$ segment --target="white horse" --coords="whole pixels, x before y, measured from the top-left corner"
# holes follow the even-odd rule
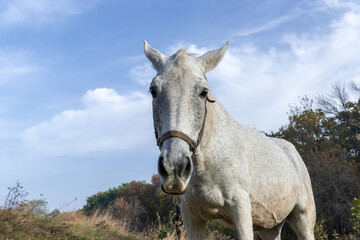
[[[254,236],[253,230],[264,240],[280,239],[281,228],[285,220],[289,222],[300,240],[314,240],[314,228],[316,216],[314,199],[309,175],[306,167],[300,156],[292,144],[284,140],[269,137],[232,119],[220,103],[211,94],[205,74],[217,66],[227,49],[228,43],[221,48],[207,53],[199,57],[195,57],[182,49],[169,57],[154,49],[145,41],[145,54],[152,63],[157,72],[149,87],[153,98],[153,116],[156,138],[161,151],[158,161],[158,170],[161,177],[161,187],[164,192],[175,195],[181,195],[181,210],[188,239],[206,239],[206,220],[211,219],[218,219],[225,225],[236,230],[240,240],[252,240]]]

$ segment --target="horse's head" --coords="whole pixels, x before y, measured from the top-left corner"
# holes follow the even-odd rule
[[[157,72],[157,74],[152,81],[150,87],[150,92],[153,98],[153,117],[156,137],[161,151],[158,161],[158,169],[161,179],[161,187],[164,192],[171,194],[184,194],[188,185],[193,168],[192,156],[196,150],[201,138],[204,127],[206,115],[206,101],[209,101],[209,87],[205,77],[205,73],[213,69],[219,62],[226,51],[228,44],[217,50],[211,51],[199,57],[195,57],[187,53],[183,48],[170,57],[166,56],[153,48],[145,41],[145,54],[152,63]]]

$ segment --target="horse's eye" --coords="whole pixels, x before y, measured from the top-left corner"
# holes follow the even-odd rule
[[[150,92],[153,98],[154,98],[158,95],[157,94],[154,88],[150,88]]]
[[[200,97],[205,98],[207,95],[209,91],[206,89],[205,89],[201,92]]]

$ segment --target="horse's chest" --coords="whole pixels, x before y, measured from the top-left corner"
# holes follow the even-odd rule
[[[221,209],[217,208],[202,208],[197,211],[198,215],[204,219],[213,219],[220,220],[228,226],[232,228],[233,224],[231,220]]]
[[[189,188],[185,196],[186,202],[191,206],[198,208],[205,206],[214,208],[223,206],[225,201],[224,198],[223,194],[219,187],[215,185],[211,184],[203,184],[196,185],[198,184],[192,184]]]
[[[186,194],[184,200],[189,207],[192,214],[198,215],[205,219],[216,219],[223,218],[222,214],[225,203],[224,197],[222,193],[218,188],[214,186],[210,187],[202,186],[203,187],[192,188],[188,189]]]
[[[216,206],[213,204],[206,203],[201,206],[200,205],[192,206],[188,207],[193,215],[198,216],[204,219],[204,220],[208,220],[212,219],[214,220],[218,220],[223,224],[233,229],[234,225],[232,221],[228,216],[227,211],[225,211],[224,207],[219,205]]]

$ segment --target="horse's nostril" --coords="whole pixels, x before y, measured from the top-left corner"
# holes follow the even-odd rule
[[[167,177],[168,175],[168,173],[165,168],[164,163],[164,157],[160,156],[158,162],[158,171],[161,177]]]
[[[180,176],[184,179],[188,179],[189,175],[190,176],[192,169],[192,165],[191,161],[189,157],[186,157],[186,161],[184,165],[183,170]]]

